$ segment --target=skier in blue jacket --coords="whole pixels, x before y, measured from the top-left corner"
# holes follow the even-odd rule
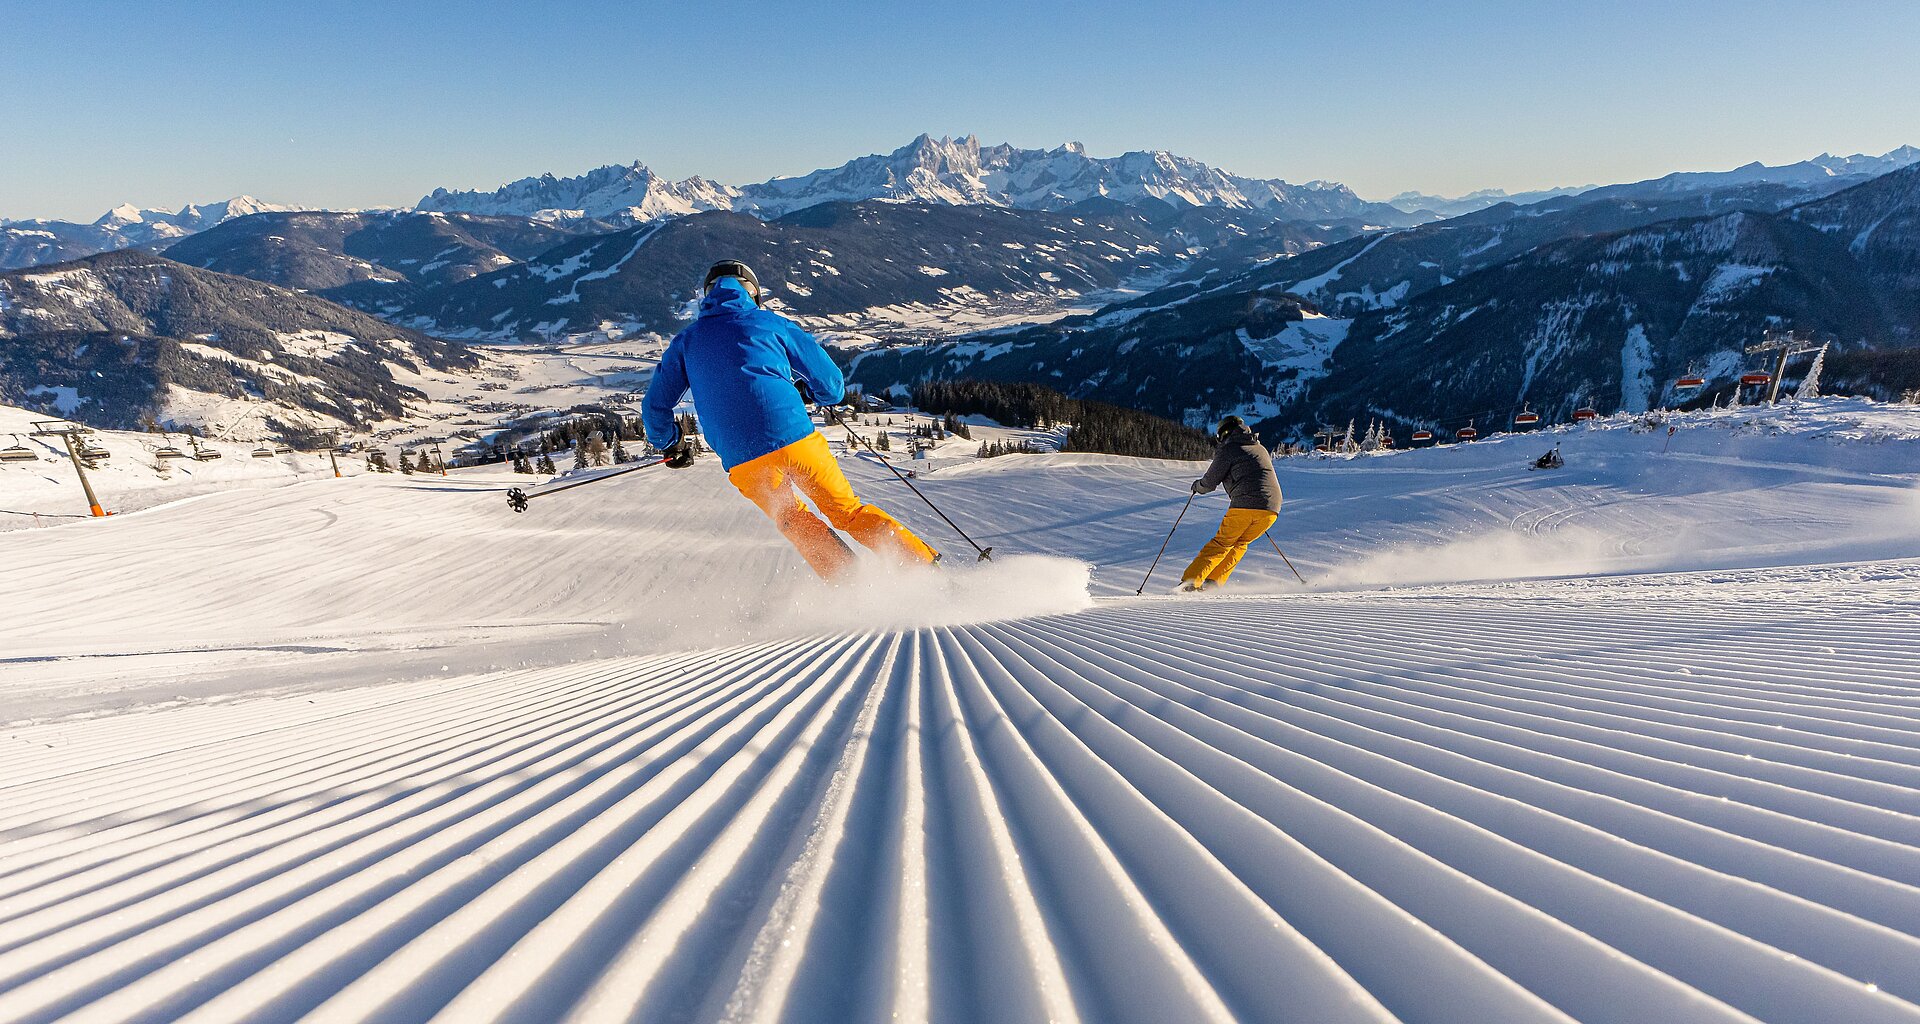
[[[885,511],[859,501],[810,417],[795,382],[823,404],[833,405],[845,400],[844,376],[818,341],[791,320],[759,307],[760,285],[752,271],[739,261],[722,261],[707,271],[698,318],[668,344],[643,400],[643,420],[648,440],[668,454],[668,466],[682,469],[693,461],[688,441],[680,436],[673,409],[690,388],[706,441],[719,456],[731,482],[770,517],[821,577],[837,579],[851,567],[854,555],[833,529],[844,530],[869,548],[912,562],[932,563],[939,555]],[[802,503],[803,494],[827,517],[825,523]]]

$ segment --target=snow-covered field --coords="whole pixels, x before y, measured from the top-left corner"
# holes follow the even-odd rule
[[[1072,454],[936,460],[916,482],[1001,558],[986,566],[869,458],[845,458],[857,486],[948,551],[952,570],[820,586],[710,461],[682,474],[655,468],[506,510],[511,474],[323,477],[220,491],[103,520],[0,534],[9,612],[0,625],[0,1005],[3,1021],[668,1020],[1920,1021],[1920,412],[1825,401],[1804,409],[1688,416],[1673,439],[1616,424],[1559,433],[1566,469],[1528,472],[1547,436],[1355,459],[1282,461],[1288,504],[1275,535],[1309,582],[1301,588],[1271,548],[1253,550],[1229,592],[1190,599],[1165,594],[1226,503],[1196,499],[1145,597],[1133,597],[1196,467]]]
[[[234,489],[284,486],[304,479],[333,478],[333,464],[325,453],[290,452],[255,458],[258,440],[204,441],[204,448],[219,452],[219,458],[200,462],[192,458],[159,459],[155,452],[170,446],[186,454],[193,449],[185,435],[103,430],[91,434],[89,442],[111,453],[86,475],[105,509],[114,514]],[[36,457],[30,460],[0,462],[0,532],[55,524],[89,516],[89,507],[74,468],[59,437],[32,437],[36,422],[54,421],[48,414],[0,405],[0,448],[24,447]],[[342,474],[356,474],[365,467],[361,460],[345,459],[338,462]]]

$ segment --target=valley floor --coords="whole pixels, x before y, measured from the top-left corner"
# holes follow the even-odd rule
[[[919,483],[1003,556],[993,565],[822,589],[713,467],[642,473],[507,512],[504,475],[326,480],[208,496],[105,521],[0,535],[14,613],[0,627],[0,983],[0,1021],[233,1020],[1920,1021],[1920,493],[1920,463],[1903,421],[1873,413],[1874,437],[1824,419],[1693,426],[1673,441],[1624,429],[1566,433],[1560,474],[1525,471],[1542,438],[1378,458],[1282,463],[1290,503],[1276,535],[1311,584],[1301,589],[1270,549],[1251,554],[1235,591],[1195,598],[1133,595],[1196,467],[1084,456],[1035,456],[941,465]],[[876,465],[849,458],[856,484],[958,557],[957,542]],[[1199,498],[1148,591],[1163,596],[1225,502]]]

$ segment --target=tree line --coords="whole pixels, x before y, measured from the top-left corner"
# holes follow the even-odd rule
[[[1215,447],[1204,432],[1155,415],[1105,403],[1075,399],[1038,384],[961,379],[923,382],[912,389],[912,403],[923,411],[938,414],[986,416],[1006,426],[1028,429],[1067,428],[1061,451],[1102,453],[1159,459],[1194,460],[1210,458]]]

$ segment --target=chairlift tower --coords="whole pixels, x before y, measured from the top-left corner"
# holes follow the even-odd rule
[[[335,478],[341,478],[342,474],[338,465],[337,456],[340,446],[340,433],[337,429],[328,433],[327,438],[329,460]]]
[[[92,516],[101,517],[108,515],[99,502],[86,475],[82,453],[85,448],[84,436],[94,432],[87,427],[61,420],[35,421],[32,436],[39,437],[57,436],[61,438],[75,468]]]
[[[1770,406],[1776,404],[1784,372],[1791,357],[1819,350],[1820,345],[1800,336],[1797,331],[1784,332],[1768,330],[1761,343],[1746,347],[1745,354],[1758,354],[1774,351],[1780,352],[1775,370],[1769,383],[1767,402]]]

